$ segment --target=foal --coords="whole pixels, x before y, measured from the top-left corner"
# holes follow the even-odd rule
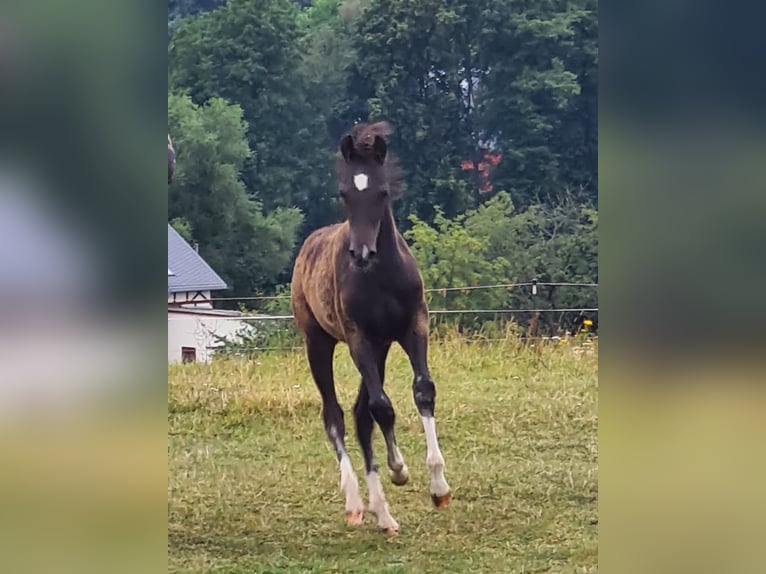
[[[428,315],[421,277],[415,260],[395,224],[390,204],[402,192],[402,178],[397,159],[387,153],[388,123],[379,122],[372,124],[359,124],[340,139],[340,150],[336,157],[336,173],[346,217],[345,222],[318,229],[306,239],[297,257],[292,280],[292,307],[297,325],[303,337],[312,374],[323,401],[323,417],[327,436],[336,451],[340,469],[340,488],[345,497],[346,520],[349,525],[362,524],[364,506],[359,494],[358,480],[346,450],[344,416],[336,396],[333,373],[333,354],[338,341],[346,342],[362,379],[354,409],[357,435],[363,452],[369,496],[369,510],[376,515],[379,527],[389,533],[397,533],[399,527],[389,511],[373,454],[372,444],[373,422],[380,426],[387,448],[387,462],[392,482],[397,485],[407,484],[409,473],[395,438],[395,411],[383,387],[387,354],[393,342],[399,343],[408,356],[414,373],[413,392],[414,400],[422,420],[427,446],[426,462],[430,475],[430,491],[434,505],[439,508],[449,506],[451,495],[444,474],[444,459],[439,449],[434,418],[435,386],[427,365]]]

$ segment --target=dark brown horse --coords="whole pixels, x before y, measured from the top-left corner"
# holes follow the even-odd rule
[[[390,204],[402,192],[402,176],[395,157],[387,153],[388,123],[380,122],[372,124],[359,124],[340,140],[340,150],[336,157],[336,173],[346,218],[344,222],[319,229],[307,238],[297,257],[292,280],[292,305],[295,319],[304,339],[311,371],[323,401],[323,417],[327,435],[336,451],[340,468],[340,488],[346,499],[345,508],[348,525],[362,524],[364,506],[359,494],[358,481],[346,450],[344,416],[336,396],[333,373],[333,355],[338,340],[347,343],[352,358],[362,377],[354,411],[358,438],[363,452],[370,499],[369,508],[376,515],[379,527],[390,533],[398,532],[398,524],[390,514],[373,454],[372,437],[374,421],[380,427],[387,447],[387,461],[392,482],[401,486],[408,481],[409,473],[397,444],[394,431],[395,411],[384,389],[385,362],[391,345],[398,342],[408,356],[414,373],[413,394],[425,430],[431,496],[436,507],[446,507],[450,501],[450,490],[444,476],[444,459],[438,445],[434,416],[435,386],[427,365],[428,315],[422,280],[415,260],[395,224]]]

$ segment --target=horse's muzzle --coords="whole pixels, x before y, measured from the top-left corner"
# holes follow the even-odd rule
[[[376,255],[376,250],[369,249],[367,245],[363,245],[361,250],[350,249],[349,251],[354,263],[357,267],[362,268],[366,267],[375,259]]]

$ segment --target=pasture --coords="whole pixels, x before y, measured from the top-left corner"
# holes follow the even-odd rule
[[[377,531],[374,516],[367,512],[363,527],[346,527],[336,456],[326,437],[321,418],[321,402],[302,351],[265,354],[249,361],[232,358],[205,365],[170,366],[168,373],[168,554],[169,572],[244,574],[324,572],[355,573],[466,573],[596,572],[597,568],[597,388],[598,366],[597,347],[574,344],[523,346],[515,338],[473,345],[455,336],[430,344],[429,363],[437,385],[436,416],[440,443],[453,496],[451,507],[437,511],[430,501],[423,429],[411,394],[412,372],[403,350],[394,345],[387,363],[386,389],[396,409],[397,440],[410,470],[410,482],[401,488],[390,483],[385,467],[385,448],[380,431],[375,428],[374,445],[391,511],[402,530],[391,538]],[[363,460],[355,434],[352,410],[360,379],[344,345],[338,345],[335,364],[338,397],[346,415],[347,443],[366,504]]]

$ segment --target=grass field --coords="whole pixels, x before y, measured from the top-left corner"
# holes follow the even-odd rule
[[[597,568],[597,349],[568,346],[527,348],[512,340],[477,345],[455,339],[431,344],[430,367],[437,385],[437,429],[454,500],[447,510],[434,510],[429,495],[423,430],[411,396],[412,374],[404,352],[395,347],[389,357],[386,388],[397,411],[397,438],[411,473],[408,485],[396,487],[384,476],[384,487],[392,513],[402,528],[398,536],[388,537],[377,531],[374,516],[367,513],[363,527],[346,527],[336,459],[323,431],[320,412],[321,404],[302,352],[273,354],[249,361],[230,359],[211,364],[169,367],[168,522],[169,572],[264,573],[286,572],[401,573],[485,572],[490,573],[595,572]],[[338,346],[335,369],[339,398],[346,413],[347,442],[365,500],[367,495],[361,454],[355,436],[351,411],[360,379],[343,346]],[[385,473],[385,445],[376,429],[375,454]]]

